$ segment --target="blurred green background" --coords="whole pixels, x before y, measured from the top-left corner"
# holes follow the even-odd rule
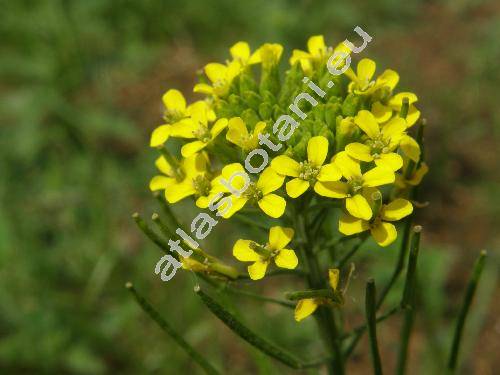
[[[500,365],[500,292],[498,286],[500,203],[499,157],[500,123],[499,103],[500,3],[494,0],[360,1],[232,1],[32,0],[2,0],[0,18],[0,372],[7,374],[130,374],[199,371],[189,358],[142,313],[123,286],[130,279],[191,342],[230,374],[289,373],[239,341],[203,308],[192,292],[193,279],[185,274],[164,285],[152,271],[160,253],[137,230],[129,215],[136,210],[148,216],[157,209],[147,187],[156,153],[147,147],[150,131],[161,122],[161,94],[171,87],[183,90],[190,97],[197,70],[208,62],[227,59],[227,48],[238,40],[248,40],[254,48],[267,41],[283,43],[287,49],[303,48],[309,35],[324,33],[329,44],[336,44],[350,34],[355,25],[360,25],[375,38],[362,55],[376,59],[380,69],[393,68],[402,76],[399,88],[417,92],[420,107],[429,124],[426,136],[430,172],[424,183],[422,200],[431,202],[418,218],[425,231],[421,262],[422,297],[410,362],[410,374],[437,373],[450,341],[450,324],[455,317],[471,265],[480,248],[490,249],[490,258],[467,328],[463,356],[463,374],[494,374]],[[308,343],[315,328],[313,322],[303,322],[298,328],[290,312],[242,300],[245,319],[297,352],[316,349]],[[393,250],[367,250],[357,259],[362,265],[353,286],[353,296],[370,274],[382,281],[388,278],[396,255]],[[395,357],[400,322],[396,319],[380,330],[384,357]],[[370,362],[365,341],[350,367],[352,374],[366,374]],[[227,228],[219,227],[212,245],[229,252],[230,241],[220,239]],[[351,301],[354,322],[363,320],[360,294]],[[258,288],[274,292],[283,282],[272,282]]]

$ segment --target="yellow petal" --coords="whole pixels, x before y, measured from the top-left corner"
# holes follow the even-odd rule
[[[219,211],[221,215],[224,211],[223,218],[228,219],[234,215],[237,212],[243,208],[246,203],[247,203],[248,199],[243,197],[239,197],[231,196],[231,204],[230,209],[226,207],[228,206],[224,205],[223,206],[218,208],[218,213]]]
[[[206,155],[202,153],[198,154],[194,154],[189,156],[182,160],[182,168],[187,177],[194,178],[201,174],[206,173],[207,165],[208,161]]]
[[[406,118],[407,126],[410,127],[415,124],[420,117],[421,112],[413,105],[409,105],[409,110]]]
[[[253,134],[257,139],[258,134],[262,134],[264,130],[267,126],[266,122],[262,121],[259,121],[255,126],[254,131],[253,129]]]
[[[408,92],[402,92],[395,95],[391,98],[390,97],[389,102],[388,104],[396,110],[399,111],[402,105],[403,100],[404,98],[408,98],[409,102],[410,105],[418,101],[418,97],[414,93]]]
[[[308,160],[311,164],[315,166],[319,166],[323,165],[327,155],[328,151],[328,141],[326,137],[320,136],[316,136],[309,139],[307,149]]]
[[[393,112],[391,108],[388,106],[386,106],[381,103],[377,101],[372,105],[371,112],[374,116],[377,122],[379,123],[383,123],[387,121],[391,118]]]
[[[271,167],[278,173],[282,175],[294,177],[298,177],[300,170],[300,164],[296,161],[288,156],[284,155],[280,155],[273,159],[271,163]]]
[[[349,180],[361,177],[361,170],[359,162],[350,157],[345,151],[341,151],[332,158],[332,162],[341,170],[342,174],[345,178]]]
[[[366,162],[370,162],[374,160],[371,154],[371,150],[370,147],[364,144],[356,142],[354,142],[349,144],[345,147],[345,151],[346,151],[348,155],[355,159]]]
[[[264,195],[268,194],[280,188],[283,184],[285,177],[275,172],[271,167],[267,167],[262,173],[259,178],[256,184],[257,186]]]
[[[186,107],[186,103],[185,99],[183,95],[180,91],[174,89],[170,89],[163,95],[162,100],[164,104],[167,109],[181,112],[181,113],[185,111]]]
[[[387,69],[379,76],[377,80],[377,84],[389,87],[392,91],[394,89],[399,81],[399,77],[398,73],[393,70],[389,69]]]
[[[403,151],[409,158],[415,162],[418,162],[420,158],[420,147],[418,143],[411,137],[407,135],[405,135],[401,138],[400,145],[400,146]]]
[[[240,117],[234,117],[229,120],[228,125],[228,130],[226,134],[226,139],[232,143],[237,145],[243,147],[244,143],[244,139],[248,138],[248,131],[244,122]]]
[[[368,202],[362,194],[357,194],[352,197],[346,198],[346,208],[349,213],[353,216],[357,218],[365,220],[369,220],[372,216],[372,211],[370,206]]]
[[[422,163],[420,167],[416,170],[408,181],[408,184],[415,186],[420,184],[422,179],[427,173],[429,169],[426,163]]]
[[[382,131],[383,137],[387,139],[398,138],[402,136],[407,127],[406,121],[403,118],[399,117],[395,117],[392,119],[386,124],[382,127]]]
[[[354,120],[356,124],[360,128],[372,139],[374,139],[378,137],[380,133],[380,129],[378,124],[375,118],[372,113],[366,110],[359,111]]]
[[[314,186],[314,191],[318,194],[325,197],[336,198],[343,198],[348,196],[349,190],[349,186],[347,183],[339,181],[332,181],[324,182],[318,181]]]
[[[213,126],[210,131],[211,135],[211,138],[214,139],[221,132],[226,128],[228,124],[228,120],[224,118],[217,120],[215,124]]]
[[[260,200],[258,202],[259,207],[269,216],[274,218],[278,218],[282,216],[284,212],[286,207],[286,203],[285,199],[275,194],[267,194]]]
[[[170,135],[171,127],[170,125],[161,125],[154,130],[151,136],[150,142],[150,146],[152,147],[156,147],[164,144],[168,139]]]
[[[395,226],[390,223],[381,221],[379,224],[371,228],[371,234],[376,242],[381,246],[384,247],[389,245],[396,240],[397,236],[397,232]]]
[[[308,181],[303,180],[299,178],[295,178],[286,183],[286,191],[288,195],[292,198],[296,198],[303,194],[309,188],[310,184]]]
[[[360,233],[369,229],[370,227],[368,222],[361,219],[356,218],[345,214],[340,217],[339,223],[339,232],[347,236]]]
[[[191,181],[183,181],[185,182],[170,185],[165,191],[165,195],[166,199],[169,203],[175,203],[187,197],[196,193],[196,192]]]
[[[265,260],[259,260],[254,263],[250,266],[248,268],[248,272],[252,280],[257,280],[262,279],[265,275],[265,273],[269,263],[269,261]]]
[[[364,81],[371,81],[376,69],[376,64],[373,60],[366,58],[362,58],[364,59],[360,60],[357,66],[357,76],[359,80]]]
[[[287,249],[282,249],[274,259],[276,265],[281,268],[291,269],[295,269],[297,267],[298,263],[298,259],[294,251],[295,250]]]
[[[214,91],[213,87],[207,84],[203,83],[199,83],[195,85],[193,89],[193,92],[198,93],[200,93],[209,95],[214,93]]]
[[[393,171],[396,171],[400,169],[403,165],[403,161],[402,157],[398,154],[394,153],[388,153],[386,154],[381,154],[378,159],[375,160],[375,164],[379,167],[384,167]]]
[[[154,176],[151,180],[149,186],[150,190],[152,191],[163,190],[165,189],[172,184],[175,183],[175,179],[170,177],[160,176]]]
[[[250,48],[248,44],[248,43],[241,41],[233,45],[230,49],[230,53],[234,60],[240,59],[243,62],[249,59],[250,55]]]
[[[190,139],[191,138],[195,138],[195,133],[200,129],[200,124],[192,119],[188,118],[180,121],[174,124],[172,124],[170,132],[170,136],[175,137],[186,138]]]
[[[321,55],[325,49],[325,44],[323,35],[317,35],[309,38],[307,43],[308,49],[311,54],[315,56]]]
[[[186,158],[191,156],[198,152],[207,146],[206,142],[199,141],[196,141],[185,144],[181,149],[181,152],[182,156]]]
[[[297,305],[295,309],[294,316],[295,320],[298,322],[304,319],[314,313],[318,306],[318,305],[315,299],[311,298],[309,299],[303,299],[299,301],[298,301]]]
[[[225,65],[218,63],[210,63],[206,65],[204,69],[207,76],[210,80],[211,82],[215,82],[219,80],[224,80],[226,77],[227,69],[229,69]]]
[[[155,160],[155,165],[158,169],[159,170],[166,175],[172,177],[174,177],[173,171],[170,165],[165,158],[166,157],[161,156]]]
[[[340,272],[339,269],[329,269],[328,274],[329,279],[329,283],[331,287],[334,291],[336,291],[338,286],[339,280],[339,276]]]
[[[254,262],[260,260],[260,255],[251,248],[251,244],[255,242],[249,240],[238,239],[233,247],[233,256],[240,261],[246,262],[248,261],[252,261]]]
[[[277,250],[282,249],[289,244],[292,239],[294,235],[294,231],[292,228],[288,228],[279,226],[271,227],[269,234],[269,242],[270,250]]]
[[[318,181],[326,182],[327,181],[339,181],[342,176],[342,174],[340,170],[335,164],[331,163],[322,166],[318,175],[317,178]]]
[[[383,206],[381,216],[383,220],[392,221],[396,221],[401,219],[409,215],[413,212],[413,207],[410,201],[406,200],[407,199],[398,198],[388,204]]]
[[[392,183],[395,181],[395,175],[393,171],[387,168],[383,167],[378,167],[378,166],[363,174],[363,186],[368,187],[374,187]]]

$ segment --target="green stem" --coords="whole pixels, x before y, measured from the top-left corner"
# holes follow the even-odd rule
[[[413,229],[414,234],[413,234],[411,242],[411,248],[409,258],[405,285],[402,300],[400,305],[405,310],[404,317],[404,321],[401,333],[401,342],[398,357],[396,375],[405,375],[410,337],[413,326],[415,311],[416,289],[416,271],[420,242],[421,227],[416,225]]]
[[[175,331],[160,315],[151,305],[147,300],[138,293],[131,283],[127,283],[126,287],[134,296],[136,300],[141,307],[160,327],[164,331],[199,365],[200,365],[207,374],[214,375],[221,374],[215,368]]]
[[[337,303],[343,303],[343,298],[341,294],[335,292],[331,289],[317,289],[315,290],[309,290],[289,292],[285,293],[285,296],[288,300],[295,301],[302,299],[313,298],[328,298],[332,300]]]
[[[460,345],[464,327],[467,316],[481,275],[484,267],[485,259],[487,252],[483,250],[476,261],[473,270],[472,275],[468,283],[467,288],[462,306],[459,315],[454,333],[453,340],[448,365],[449,373],[454,374],[457,368]]]
[[[321,334],[325,343],[326,343],[333,353],[334,357],[333,363],[329,363],[329,372],[340,375],[344,374],[344,364],[340,344],[338,339],[339,335],[333,313],[327,306],[319,306],[315,315],[316,320]],[[295,215],[295,226],[300,236],[304,241],[300,247],[303,259],[305,259],[308,265],[309,274],[308,275],[308,284],[311,289],[321,289],[329,285],[323,275],[316,256],[314,253],[314,244],[307,234],[307,226],[305,220],[304,210],[296,210]]]
[[[405,224],[401,245],[396,265],[390,280],[383,290],[378,299],[376,306],[377,311],[379,310],[388,294],[394,285],[403,269],[405,259],[408,247],[409,242],[411,225],[412,221],[412,216],[409,216]],[[351,355],[362,336],[364,332],[363,330],[356,335],[354,337],[344,352],[344,357],[347,358]]]
[[[376,318],[376,323],[379,323],[384,321],[390,317],[397,313],[401,310],[401,306],[396,306],[384,314]],[[342,335],[341,339],[344,340],[363,332],[366,330],[367,326],[368,325],[364,324],[354,328],[351,332],[346,333]]]
[[[375,304],[376,296],[375,297],[376,292],[375,283],[373,279],[369,279],[366,285],[365,306],[367,323],[369,336],[372,360],[374,372],[375,375],[383,375],[382,366],[379,351],[377,340],[376,329],[376,302]]]

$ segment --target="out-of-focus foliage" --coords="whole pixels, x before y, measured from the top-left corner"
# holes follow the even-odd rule
[[[217,1],[46,0],[30,1],[1,1],[0,28],[0,371],[7,373],[76,373],[80,374],[165,372],[176,373],[190,367],[189,361],[140,313],[122,287],[129,278],[142,287],[167,317],[177,323],[190,342],[240,370],[250,367],[244,347],[220,336],[222,347],[218,353],[215,343],[206,341],[219,327],[200,310],[197,301],[183,293],[191,283],[188,277],[165,286],[156,280],[152,271],[158,254],[136,231],[128,215],[151,200],[144,186],[152,174],[153,153],[145,151],[149,132],[161,115],[159,95],[174,84],[191,84],[195,77],[177,74],[185,63],[200,67],[215,57],[220,58],[227,45],[242,39],[254,42],[254,47],[267,39],[299,48],[309,35],[325,33],[337,41],[359,23],[374,36],[373,53],[384,65],[396,67],[407,80],[401,84],[422,93],[421,106],[428,115],[433,140],[429,150],[433,164],[424,191],[433,190],[431,217],[422,219],[435,243],[447,243],[451,251],[439,248],[425,260],[443,282],[443,287],[425,296],[427,316],[438,326],[460,297],[444,298],[454,286],[462,286],[466,279],[452,276],[447,257],[499,243],[492,230],[498,226],[498,173],[496,169],[500,117],[498,109],[499,11],[495,1],[343,1],[257,1],[253,2]],[[299,344],[306,335],[286,329],[292,325],[270,311],[271,318],[263,329],[273,330],[276,336]],[[381,257],[377,275],[384,280],[393,258],[389,252]],[[253,353],[262,374],[272,371],[272,366]],[[495,345],[475,354],[494,359]],[[476,320],[477,333],[488,319],[483,305],[483,320]],[[489,291],[493,294],[496,279],[490,271]],[[434,339],[432,348],[445,344]],[[173,308],[169,301],[176,301],[183,300]],[[221,354],[232,352],[230,359]]]

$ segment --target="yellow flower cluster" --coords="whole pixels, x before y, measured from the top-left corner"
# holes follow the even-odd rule
[[[199,209],[210,209],[216,216],[227,219],[245,212],[253,205],[278,223],[293,226],[287,205],[302,201],[302,210],[319,204],[342,212],[337,226],[340,233],[349,236],[368,231],[379,246],[387,246],[396,240],[397,232],[394,223],[412,213],[413,206],[407,194],[408,188],[419,184],[428,169],[422,159],[420,144],[410,135],[421,114],[416,107],[417,96],[410,92],[395,92],[400,76],[389,68],[377,76],[375,62],[366,58],[360,60],[354,70],[350,66],[355,50],[352,44],[341,43],[334,48],[327,47],[322,36],[312,36],[307,43],[307,51],[294,50],[290,59],[290,67],[284,75],[279,73],[283,47],[277,44],[264,44],[253,53],[247,43],[239,42],[230,48],[231,59],[225,63],[209,63],[204,68],[205,78],[194,87],[194,92],[205,96],[189,105],[181,92],[171,89],[163,96],[165,122],[153,131],[150,144],[162,152],[155,164],[161,173],[151,180],[149,189],[164,191],[167,202],[174,203],[191,196]],[[252,240],[238,240],[233,247],[233,257],[244,262],[252,262],[248,269],[251,279],[262,279],[272,261],[277,267],[293,269],[299,264],[295,251],[285,248],[293,239],[294,229],[274,225],[270,230],[268,243],[262,245]],[[307,311],[313,311],[321,300],[306,300],[301,303]],[[256,160],[263,160],[257,168]]]

